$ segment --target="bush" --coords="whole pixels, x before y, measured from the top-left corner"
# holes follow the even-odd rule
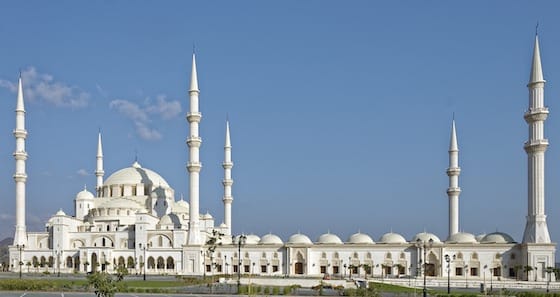
[[[273,287],[272,290],[272,295],[280,295],[280,288],[278,287]]]

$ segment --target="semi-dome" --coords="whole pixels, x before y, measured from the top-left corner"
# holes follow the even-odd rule
[[[267,234],[263,236],[260,241],[259,244],[283,244],[282,240],[277,235],[271,234]]]
[[[135,185],[139,184],[159,186],[165,188],[169,188],[168,184],[163,177],[162,177],[157,173],[151,170],[146,168],[142,168],[138,162],[134,162],[131,167],[124,168],[114,173],[105,180],[104,186],[113,185]]]
[[[449,238],[445,241],[448,243],[476,243],[478,242],[473,234],[465,232],[459,232],[449,236]]]
[[[396,233],[390,232],[381,236],[379,243],[390,244],[397,244],[406,243],[406,239],[401,235]]]
[[[426,232],[422,232],[417,234],[412,238],[411,242],[416,242],[419,240],[422,242],[429,242],[431,238],[432,240],[432,242],[435,243],[441,243],[441,240],[435,235],[431,233]]]
[[[317,243],[322,244],[342,244],[342,242],[340,238],[337,235],[329,233],[325,233],[327,234],[323,234],[318,238]]]
[[[89,192],[88,190],[84,188],[84,190],[79,192],[76,196],[76,200],[90,200],[94,199],[94,197],[93,193]]]
[[[173,223],[171,217],[169,215],[166,215],[162,216],[159,222],[160,225],[172,225]]]
[[[312,243],[312,241],[307,236],[303,234],[298,233],[296,234],[292,234],[294,235],[290,236],[287,243],[292,244],[307,244],[311,245]]]
[[[371,237],[369,235],[358,232],[350,236],[348,240],[348,243],[355,244],[373,244],[375,243]]]
[[[514,239],[509,235],[505,233],[499,232],[496,232],[488,234],[482,238],[480,242],[483,243],[515,243]]]

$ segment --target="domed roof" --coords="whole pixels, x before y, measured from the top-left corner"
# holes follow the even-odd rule
[[[227,228],[227,225],[226,224],[222,222],[219,226],[219,228]]]
[[[381,236],[379,243],[392,244],[399,243],[406,243],[406,239],[401,235],[396,233],[390,232]]]
[[[505,233],[499,232],[496,232],[488,234],[482,238],[480,242],[483,243],[515,243],[514,239],[512,237]]]
[[[252,234],[250,234],[246,236],[246,244],[258,244],[260,240],[259,236]]]
[[[348,243],[355,244],[373,244],[375,243],[371,237],[369,235],[358,232],[350,236],[348,240]]]
[[[84,190],[79,192],[76,196],[76,200],[89,200],[94,199],[94,194],[88,191],[84,187]]]
[[[479,243],[486,235],[486,233],[481,233],[483,234],[476,235],[475,238]]]
[[[189,204],[184,200],[182,199],[180,200],[175,202],[175,205],[189,209],[187,208],[189,208]]]
[[[325,233],[327,234],[323,234],[317,239],[317,243],[322,244],[342,244],[342,242],[340,238],[336,235],[329,233]]]
[[[263,236],[260,241],[259,244],[283,244],[282,240],[277,236],[273,234],[267,234]]]
[[[142,168],[138,162],[134,162],[131,167],[124,168],[114,173],[105,180],[104,186],[109,185],[132,185],[139,184],[160,186],[164,188],[169,188],[168,183],[157,173],[149,169]]]
[[[166,215],[162,216],[159,222],[160,225],[172,225],[173,223],[171,217],[169,215]]]
[[[432,239],[433,243],[441,243],[441,240],[435,235],[431,233],[426,232],[422,232],[417,234],[412,238],[411,242],[415,243],[416,242],[419,240],[422,242],[429,242],[430,239]]]
[[[101,204],[98,208],[112,208],[131,209],[139,209],[143,208],[135,201],[130,199],[122,198],[110,198],[112,199],[108,199],[105,203]]]
[[[312,244],[312,241],[307,236],[303,234],[298,233],[296,234],[292,234],[294,235],[290,236],[287,243],[292,244]]]
[[[211,214],[207,212],[206,214],[202,215],[202,219],[207,220],[212,220],[213,218]]]
[[[61,209],[59,209],[55,215],[58,216],[64,216],[66,215],[64,211]]]
[[[448,243],[476,243],[478,242],[473,234],[464,232],[459,232],[450,236],[446,241]]]

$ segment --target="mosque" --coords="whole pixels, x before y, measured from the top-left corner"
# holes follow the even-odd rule
[[[189,90],[190,110],[186,116],[190,129],[188,138],[189,160],[187,167],[189,178],[189,201],[177,200],[173,188],[157,173],[134,162],[130,167],[118,170],[105,179],[101,133],[98,137],[95,175],[97,180],[95,194],[85,189],[76,194],[74,214],[67,214],[60,210],[47,221],[45,231],[33,232],[26,231],[26,139],[24,97],[21,76],[19,80],[16,109],[15,150],[16,221],[14,241],[9,250],[10,268],[12,272],[43,271],[69,273],[86,273],[92,271],[114,271],[119,267],[125,267],[132,273],[184,275],[234,274],[238,273],[271,276],[409,277],[415,276],[444,277],[479,280],[485,277],[509,278],[535,281],[548,279],[547,268],[555,265],[555,243],[551,242],[546,222],[545,207],[544,159],[548,141],[544,136],[544,124],[549,112],[544,103],[544,81],[541,63],[538,36],[536,36],[528,85],[529,105],[524,117],[529,127],[529,136],[524,146],[528,159],[528,205],[524,235],[520,243],[508,235],[498,232],[476,236],[459,230],[459,151],[454,121],[452,125],[449,150],[449,167],[446,172],[449,178],[449,231],[444,241],[432,233],[422,232],[407,240],[399,234],[388,232],[375,241],[365,233],[352,234],[345,242],[334,234],[323,234],[313,241],[304,234],[295,233],[285,241],[273,234],[232,236],[232,152],[229,123],[225,127],[223,195],[223,223],[217,226],[212,215],[199,213],[199,174],[202,168],[199,158],[199,151],[202,141],[198,131],[202,116],[199,110],[199,94],[196,63],[194,52],[192,58],[192,71]]]

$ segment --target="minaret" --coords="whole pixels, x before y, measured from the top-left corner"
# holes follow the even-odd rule
[[[524,113],[524,118],[529,127],[529,138],[524,147],[528,157],[528,209],[527,220],[523,238],[523,243],[551,243],[546,221],[545,208],[545,152],[549,143],[544,136],[544,124],[549,112],[544,103],[544,89],[545,81],[543,77],[540,55],[538,35],[536,35],[535,40],[532,65],[529,82],[527,86],[529,90],[529,109]]]
[[[190,135],[187,139],[187,144],[189,148],[189,160],[187,167],[189,174],[189,187],[190,203],[189,226],[188,244],[201,244],[199,225],[199,174],[202,167],[199,158],[199,149],[203,140],[199,136],[199,124],[202,116],[199,110],[199,94],[196,67],[195,55],[193,51],[192,60],[192,69],[189,93],[190,101],[190,112],[187,113],[187,120],[190,126]]]
[[[223,200],[224,206],[224,222],[227,226],[226,235],[231,235],[232,228],[231,221],[231,207],[233,199],[232,194],[232,190],[233,180],[231,174],[231,170],[233,166],[231,155],[231,143],[230,136],[229,121],[226,121],[226,133],[224,151],[224,161],[222,165],[224,169],[224,180],[223,178],[224,194]]]
[[[459,231],[459,203],[458,201],[461,190],[458,183],[458,180],[461,170],[459,166],[458,157],[459,150],[457,140],[455,124],[454,118],[452,122],[452,127],[450,141],[449,152],[449,167],[447,170],[447,174],[449,178],[449,186],[447,190],[447,194],[449,199],[449,231],[448,238]]]
[[[26,181],[27,177],[26,170],[26,160],[28,156],[25,149],[25,140],[27,136],[27,132],[25,128],[25,113],[22,82],[21,73],[20,75],[18,85],[18,89],[16,111],[16,127],[13,133],[16,140],[16,149],[13,155],[15,159],[15,171],[14,178],[16,187],[15,191],[16,199],[16,227],[14,238],[14,245],[27,245],[26,222],[25,216],[26,214]]]
[[[103,158],[102,143],[102,139],[101,132],[99,132],[98,137],[97,153],[96,160],[96,169],[95,173],[97,180],[96,185],[97,197],[101,197],[102,195],[102,189],[104,172],[103,167]]]

